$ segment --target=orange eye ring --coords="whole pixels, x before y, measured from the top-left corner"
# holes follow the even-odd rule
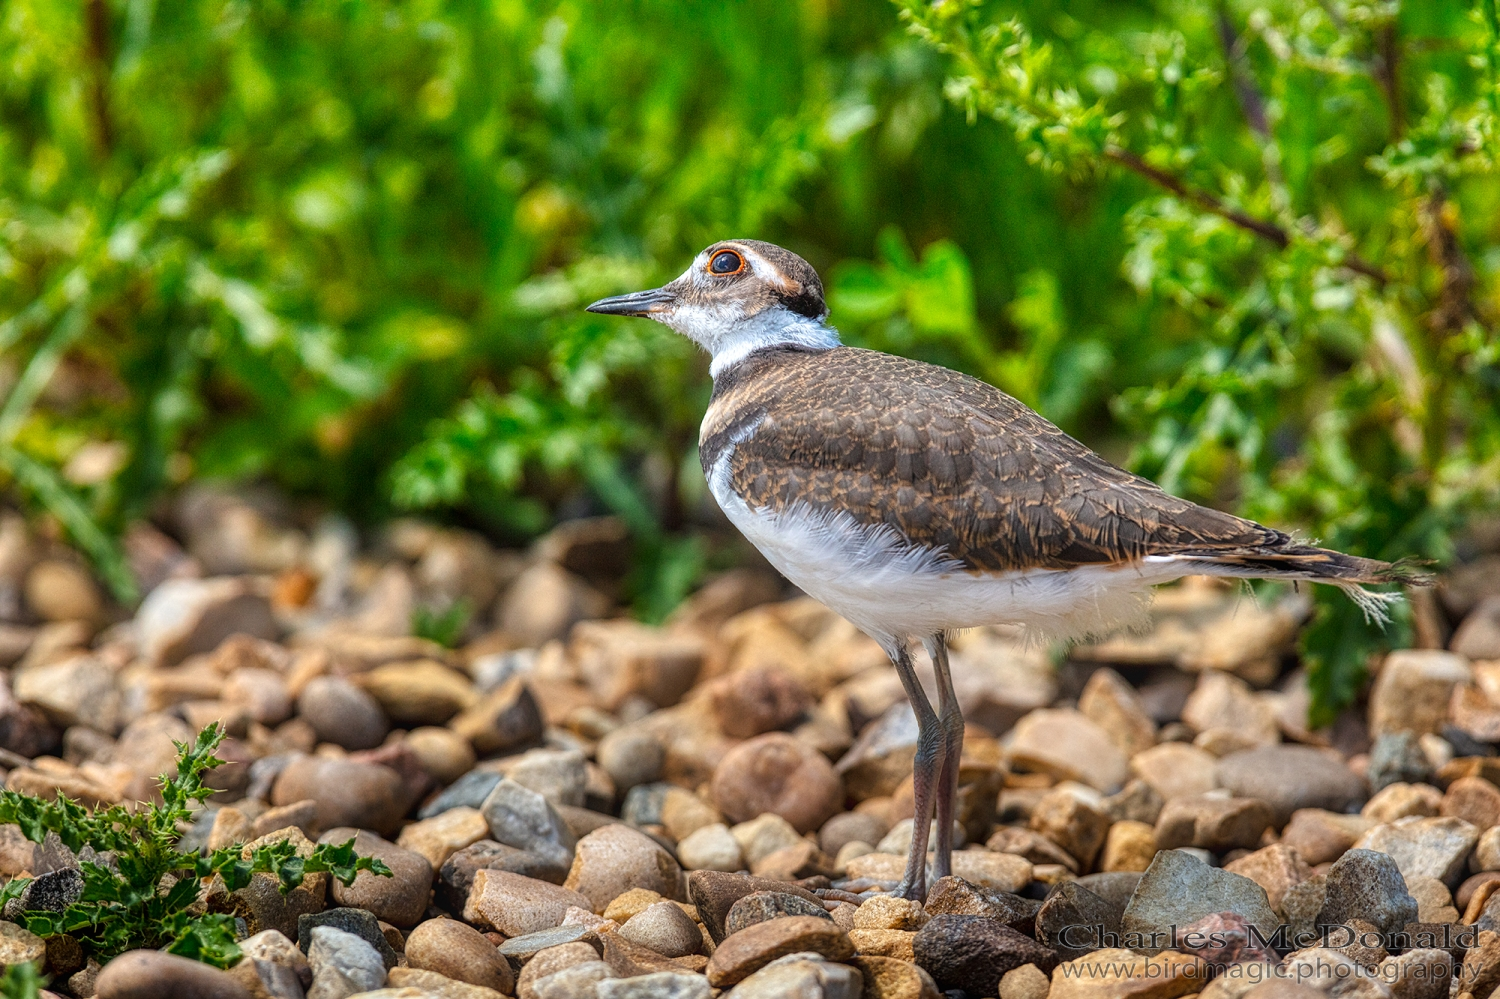
[[[739,253],[729,249],[724,249],[712,254],[706,268],[709,274],[716,276],[729,276],[740,273],[745,267],[745,260]]]

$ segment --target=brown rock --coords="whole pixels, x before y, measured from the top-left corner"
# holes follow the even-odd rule
[[[405,940],[405,958],[410,967],[437,972],[455,980],[489,988],[510,995],[514,987],[514,975],[508,963],[481,933],[464,923],[452,919],[440,918],[419,923]]]
[[[476,761],[474,751],[466,739],[447,728],[423,726],[415,729],[408,733],[404,741],[422,766],[440,786],[452,783],[472,769]]]
[[[26,603],[36,615],[46,621],[97,620],[103,611],[103,596],[90,574],[72,562],[59,559],[47,559],[35,564],[27,574],[24,588]]]
[[[812,892],[795,885],[739,874],[710,871],[694,871],[688,878],[688,893],[706,930],[716,943],[725,939],[725,921],[730,910],[740,899],[757,892],[786,893],[796,895],[815,905],[822,905],[821,900]]]
[[[1438,732],[1446,717],[1453,690],[1457,685],[1470,683],[1474,674],[1465,658],[1447,652],[1411,649],[1392,652],[1386,656],[1371,691],[1369,702],[1369,722],[1372,736],[1401,731],[1410,731],[1418,734]]]
[[[1412,784],[1398,781],[1387,785],[1371,797],[1361,809],[1361,815],[1376,822],[1391,822],[1409,816],[1429,817],[1438,815],[1442,806],[1443,793],[1429,784]]]
[[[801,832],[813,831],[839,809],[843,800],[843,787],[838,775],[823,755],[793,737],[782,733],[769,733],[744,741],[729,752],[715,770],[711,787],[715,803],[726,817],[739,823],[767,812],[781,815]]]
[[[879,956],[914,962],[915,958],[912,944],[917,932],[893,929],[871,928],[856,928],[848,932],[848,937],[858,954],[870,956]]]
[[[1483,830],[1500,824],[1500,788],[1480,777],[1464,777],[1451,783],[1443,797],[1439,812],[1443,816],[1451,816],[1463,819]]]
[[[453,854],[488,837],[489,827],[483,815],[477,808],[458,806],[430,818],[409,824],[402,828],[397,845],[421,855],[436,869],[440,868]]]
[[[714,951],[706,970],[711,985],[721,988],[737,983],[775,959],[792,953],[815,952],[830,960],[841,961],[853,957],[855,952],[849,937],[830,920],[816,917],[790,916],[755,924],[724,939]]]
[[[1130,761],[1131,772],[1150,786],[1165,800],[1204,794],[1217,787],[1217,758],[1203,749],[1186,743],[1165,743],[1136,754]]]
[[[1097,795],[1082,788],[1073,788],[1063,785],[1043,796],[1033,808],[1030,820],[1030,828],[1063,848],[1084,868],[1091,866],[1101,847],[1111,824],[1107,815],[1096,805]]]
[[[1236,848],[1253,848],[1259,844],[1263,833],[1271,824],[1272,814],[1265,802],[1251,798],[1226,798],[1205,795],[1168,800],[1155,827],[1158,848],[1196,847],[1221,852]]]
[[[1096,670],[1090,677],[1079,698],[1078,709],[1102,728],[1117,747],[1129,757],[1152,747],[1156,741],[1156,725],[1149,716],[1135,689],[1116,672],[1106,667]]]
[[[1157,849],[1155,830],[1152,825],[1123,819],[1110,826],[1099,870],[1106,872],[1143,872],[1149,867]]]
[[[536,741],[542,736],[543,724],[542,713],[523,677],[514,677],[483,696],[481,700],[449,721],[450,729],[468,740],[477,753],[488,755]]]
[[[1341,815],[1320,809],[1301,809],[1294,812],[1288,825],[1282,834],[1281,843],[1295,851],[1304,862],[1313,867],[1336,859],[1349,849],[1364,832],[1377,824],[1362,816]]]
[[[539,646],[548,641],[564,637],[575,623],[591,618],[601,617],[609,611],[610,600],[583,580],[550,562],[543,561],[534,564],[519,575],[498,601],[495,618],[499,627],[529,647]]]
[[[349,750],[364,750],[380,745],[389,730],[389,721],[375,698],[342,677],[320,676],[308,681],[298,698],[298,715],[312,726],[321,741],[330,742]]]
[[[353,837],[356,855],[379,858],[392,870],[393,877],[378,876],[366,871],[360,872],[349,887],[335,880],[332,891],[334,899],[341,906],[365,909],[375,914],[377,918],[401,927],[413,927],[422,920],[429,902],[434,868],[424,856],[396,845],[370,832],[345,827],[329,829],[318,841],[325,844],[341,844]]]
[[[795,677],[781,670],[758,667],[721,677],[709,684],[707,694],[720,730],[726,735],[737,738],[748,738],[788,726],[813,707],[813,697]]]
[[[265,639],[275,639],[279,633],[268,599],[250,580],[234,577],[203,579],[170,579],[155,588],[141,604],[135,619],[142,653],[147,658],[169,666],[191,655],[211,652],[227,638],[238,633]]]
[[[98,976],[95,995],[100,999],[251,999],[249,991],[227,973],[200,962],[155,950],[138,950],[126,952],[111,960]]]
[[[573,863],[564,886],[588,898],[592,912],[601,912],[616,897],[633,888],[646,888],[668,899],[683,900],[682,872],[675,859],[644,833],[622,823],[604,825],[584,836],[577,843]]]
[[[888,957],[859,955],[847,962],[861,972],[864,984],[862,999],[941,999],[936,985],[925,971],[913,963]],[[1010,999],[1045,999],[1045,996],[1025,996]]]
[[[482,869],[475,873],[462,916],[464,920],[481,928],[493,928],[509,938],[559,926],[570,905],[592,911],[592,902],[582,894],[556,885],[500,870]]]
[[[695,682],[703,665],[704,647],[702,640],[696,636],[657,629],[626,620],[590,621],[573,629],[569,644],[570,652],[585,683],[593,690],[599,705],[607,710],[614,710],[628,698],[639,696],[659,708],[675,705]]]
[[[1269,701],[1256,695],[1243,680],[1222,672],[1208,671],[1202,674],[1182,710],[1182,720],[1201,735],[1213,731],[1223,731],[1237,736],[1241,748],[1278,743],[1280,738],[1275,706]]]
[[[388,767],[355,761],[308,756],[295,760],[284,769],[273,786],[272,804],[287,805],[313,798],[318,804],[317,825],[325,829],[341,826],[350,826],[382,832],[394,832],[411,803],[400,775]]]
[[[474,705],[479,698],[466,676],[432,659],[381,665],[359,677],[360,684],[380,705],[390,719],[399,726],[441,725],[461,711]]]
[[[1104,793],[1112,793],[1120,788],[1128,777],[1128,759],[1100,726],[1080,712],[1062,709],[1043,709],[1028,713],[1012,730],[1008,753],[1011,763],[1023,769],[1049,774],[1060,779],[1077,780]]]
[[[1299,854],[1282,842],[1256,851],[1225,865],[1225,870],[1251,879],[1264,888],[1272,908],[1280,913],[1285,895],[1294,886],[1311,877],[1311,869]]]

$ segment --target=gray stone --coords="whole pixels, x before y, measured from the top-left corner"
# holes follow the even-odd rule
[[[712,991],[705,976],[686,972],[676,972],[667,971],[629,978],[606,979],[597,983],[597,999],[710,999]]]
[[[395,967],[400,958],[386,939],[374,914],[361,909],[339,907],[328,909],[318,913],[304,914],[298,917],[297,931],[299,948],[305,953],[310,953],[313,931],[321,927],[333,928],[356,936],[368,943],[381,957],[386,968]]]
[[[1189,925],[1213,913],[1234,912],[1257,927],[1266,939],[1275,932],[1279,921],[1270,906],[1264,889],[1249,878],[1211,867],[1196,857],[1183,850],[1165,850],[1158,853],[1138,884],[1123,915],[1121,925],[1125,934],[1137,934],[1152,945],[1133,948],[1143,953],[1156,953],[1171,946],[1171,928]]]
[[[527,752],[507,770],[506,778],[540,794],[552,805],[568,805],[580,807],[584,804],[587,775],[585,759],[582,753],[574,749],[540,749]]]
[[[1327,878],[1323,875],[1315,874],[1306,880],[1294,885],[1287,890],[1281,901],[1281,910],[1288,927],[1288,935],[1294,946],[1310,946],[1317,938],[1317,929],[1320,914],[1326,902],[1327,890]]]
[[[739,899],[730,907],[724,922],[724,935],[731,935],[753,924],[784,916],[811,916],[832,919],[825,907],[797,895],[772,891],[756,891]]]
[[[509,938],[499,945],[497,950],[500,955],[518,964],[523,964],[538,952],[550,948],[578,942],[586,942],[602,955],[602,948],[597,931],[589,926],[574,924],[567,924]]]
[[[1386,854],[1367,849],[1356,848],[1347,851],[1328,871],[1325,901],[1317,920],[1320,926],[1341,925],[1353,919],[1361,919],[1372,924],[1383,933],[1392,933],[1417,920],[1418,903],[1410,894],[1395,861]]]
[[[319,676],[309,681],[298,698],[298,715],[313,727],[320,741],[333,743],[351,751],[369,749],[380,745],[390,728],[390,724],[378,701],[370,694],[341,677]]]
[[[976,884],[953,875],[936,880],[929,889],[925,910],[930,915],[980,915],[997,919],[1016,931],[1030,936],[1034,934],[1036,919],[1042,903],[1036,900]]]
[[[1481,830],[1461,818],[1409,816],[1390,823],[1378,825],[1365,832],[1355,843],[1355,848],[1376,851],[1391,856],[1403,877],[1422,876],[1434,877],[1453,888],[1463,875],[1468,858],[1479,838]]]
[[[675,786],[664,782],[635,785],[627,793],[621,809],[621,820],[629,824],[639,826],[663,824],[663,809],[667,794]]]
[[[786,955],[774,961],[747,977],[734,988],[732,995],[737,999],[789,999],[861,999],[864,978],[858,971],[845,965],[830,962],[811,952]]]
[[[576,840],[566,824],[543,795],[509,780],[501,780],[479,807],[489,826],[494,840],[502,844],[533,853],[552,863],[566,866],[571,864]]]
[[[671,958],[683,957],[700,952],[703,943],[702,934],[697,925],[676,902],[662,901],[649,906],[629,918],[618,931],[622,937]]]
[[[538,979],[531,984],[533,999],[594,999],[598,994],[598,984],[615,976],[610,966],[601,960],[579,963]]]
[[[1378,791],[1391,784],[1400,782],[1413,784],[1428,782],[1432,775],[1433,769],[1431,762],[1421,748],[1418,734],[1403,730],[1382,734],[1375,739],[1370,751],[1367,778],[1373,792]]]
[[[380,988],[385,984],[386,966],[376,949],[359,936],[325,925],[312,928],[308,959],[313,975],[313,984],[307,999],[344,999],[351,995]]]
[[[450,809],[463,806],[479,808],[503,777],[497,772],[482,770],[471,770],[446,788],[421,808],[418,814],[419,819],[430,818]]]
[[[1338,812],[1354,811],[1368,797],[1365,781],[1355,774],[1334,754],[1311,746],[1293,745],[1273,745],[1232,753],[1220,759],[1216,772],[1218,784],[1239,796],[1260,799],[1271,807],[1276,828],[1284,826],[1296,809],[1312,807]]]
[[[436,891],[438,903],[452,913],[461,912],[470,890],[476,872],[484,869],[501,870],[561,886],[567,875],[567,867],[533,853],[487,840],[482,840],[452,854],[440,868]]]

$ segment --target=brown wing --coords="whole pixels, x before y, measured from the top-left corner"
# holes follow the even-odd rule
[[[732,485],[750,506],[782,510],[803,502],[817,510],[845,511],[862,523],[890,525],[914,542],[941,549],[970,568],[989,571],[1126,562],[1146,555],[1278,546],[1290,540],[1278,531],[1171,496],[1150,482],[1114,466],[1011,397],[976,379],[925,363],[842,346],[822,353],[778,349],[755,355],[721,378],[703,427],[702,458],[706,470],[734,443],[729,469]]]

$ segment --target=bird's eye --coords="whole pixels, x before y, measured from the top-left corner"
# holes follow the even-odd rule
[[[729,250],[724,250],[714,254],[709,263],[709,272],[718,275],[726,275],[735,273],[741,270],[744,266],[743,258],[736,252]]]

